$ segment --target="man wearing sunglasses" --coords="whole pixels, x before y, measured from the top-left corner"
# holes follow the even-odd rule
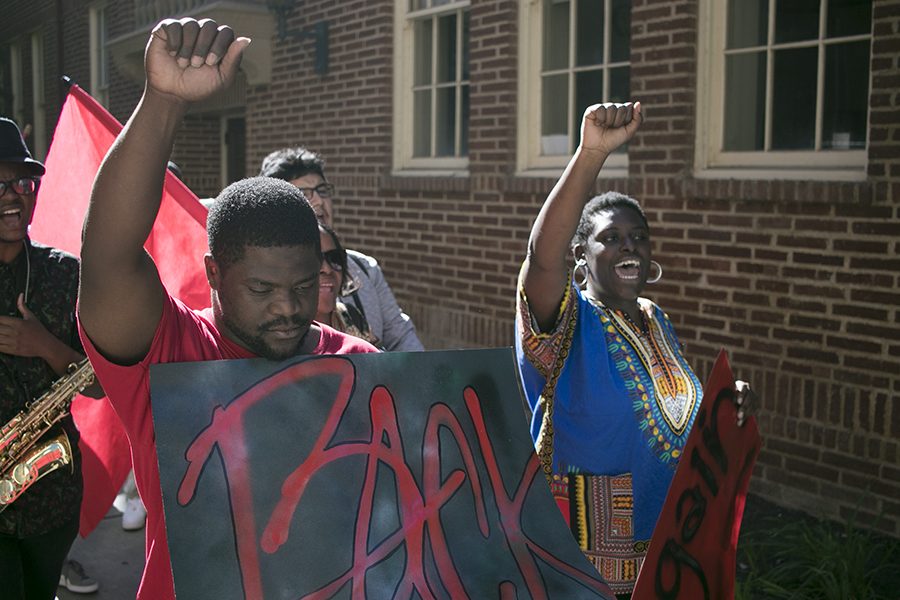
[[[349,295],[340,299],[346,304],[354,306],[362,313],[372,332],[380,341],[383,348],[388,351],[423,351],[424,347],[418,338],[412,320],[401,309],[376,259],[360,252],[347,249],[349,274],[359,287]],[[324,160],[319,154],[301,147],[279,149],[269,154],[262,162],[260,176],[273,177],[287,181],[299,188],[310,202],[319,220],[329,227],[333,227],[333,204],[334,186],[327,181],[324,170]]]
[[[76,298],[79,282],[79,264],[74,256],[31,240],[28,235],[44,165],[32,157],[17,125],[9,119],[0,118],[0,427],[4,426],[66,373],[69,365],[84,358],[75,321]],[[6,504],[0,498],[0,596],[7,598],[52,599],[61,580],[65,559],[78,531],[82,491],[81,456],[78,447],[79,434],[69,414],[40,439],[50,440],[65,431],[73,454],[71,466],[50,472],[24,488],[12,489],[19,496]],[[95,591],[98,583],[87,578],[77,563],[69,562],[62,584],[77,592]],[[103,396],[98,387],[87,390],[95,397]]]

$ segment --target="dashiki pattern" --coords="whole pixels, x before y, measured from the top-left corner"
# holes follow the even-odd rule
[[[682,355],[675,331],[665,313],[651,300],[638,299],[646,330],[642,331],[624,315],[586,297],[572,284],[564,295],[556,326],[548,333],[537,331],[520,281],[518,299],[516,352],[521,380],[532,415],[531,434],[555,498],[586,555],[618,594],[631,591],[702,397],[702,386]]]

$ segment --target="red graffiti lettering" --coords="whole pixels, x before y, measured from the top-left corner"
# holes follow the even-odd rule
[[[329,357],[294,364],[256,384],[225,407],[215,407],[210,424],[191,443],[186,453],[188,465],[178,493],[179,504],[187,505],[194,497],[203,466],[217,446],[220,453],[229,491],[240,568],[246,598],[263,598],[260,562],[257,547],[272,555],[288,540],[291,521],[313,476],[325,467],[349,457],[362,456],[366,459],[353,538],[345,543],[352,549],[351,566],[305,598],[329,598],[349,584],[353,599],[366,598],[366,572],[391,556],[398,548],[405,547],[407,557],[394,595],[409,598],[414,592],[424,600],[436,598],[439,584],[452,598],[469,598],[463,579],[453,560],[439,512],[467,484],[480,534],[487,540],[491,532],[486,486],[494,498],[496,514],[490,514],[500,527],[530,597],[537,599],[548,598],[538,565],[538,559],[589,589],[611,594],[602,581],[565,563],[530,538],[522,529],[522,509],[539,471],[538,459],[531,454],[513,488],[505,486],[485,425],[481,402],[475,390],[467,387],[463,392],[466,407],[482,453],[476,454],[457,415],[446,404],[435,403],[430,407],[422,441],[422,471],[421,490],[410,466],[392,394],[383,386],[375,387],[369,397],[369,433],[362,439],[335,441],[350,402],[355,383],[353,364],[345,358]],[[324,375],[336,375],[339,379],[338,391],[309,455],[284,479],[279,499],[260,537],[253,516],[252,483],[246,462],[245,411],[281,387]],[[370,540],[378,468],[382,466],[394,473],[400,526],[381,540]],[[463,464],[441,479],[440,433],[446,430],[460,452]],[[507,580],[497,584],[498,598],[516,598],[515,584]],[[431,581],[426,561],[430,556],[438,581]],[[480,458],[487,476],[484,482],[475,459]]]

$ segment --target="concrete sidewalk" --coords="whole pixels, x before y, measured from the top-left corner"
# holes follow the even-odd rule
[[[112,506],[109,513],[87,539],[77,538],[68,557],[82,563],[87,574],[99,582],[99,591],[89,594],[75,594],[62,587],[57,588],[58,600],[125,600],[134,598],[137,590],[144,563],[145,530],[133,531],[122,530],[122,514]]]

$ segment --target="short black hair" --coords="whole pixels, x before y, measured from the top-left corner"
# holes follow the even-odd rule
[[[273,151],[263,159],[259,176],[272,177],[288,181],[292,181],[311,173],[316,174],[326,180],[324,171],[325,161],[321,155],[303,147],[292,147]]]
[[[641,219],[649,232],[650,228],[646,215],[637,200],[624,194],[613,191],[608,191],[590,199],[583,209],[575,235],[572,241],[572,246],[586,243],[589,237],[594,233],[594,218],[598,213],[617,208],[627,208],[633,210]]]
[[[255,177],[241,180],[226,187],[211,205],[207,219],[208,242],[212,257],[224,269],[242,259],[247,246],[261,247],[304,246],[314,249],[317,255],[321,258],[321,246],[316,215],[303,194],[298,188],[281,180],[264,177]]]

